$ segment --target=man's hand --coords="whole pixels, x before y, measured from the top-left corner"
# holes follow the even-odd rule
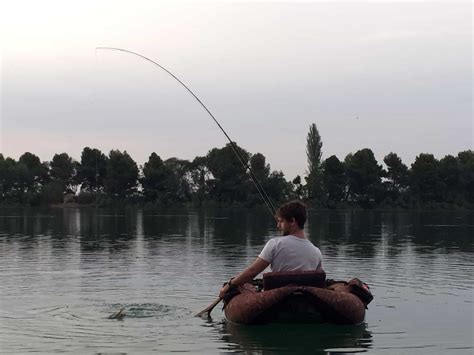
[[[271,264],[258,256],[257,259],[248,267],[240,274],[234,278],[232,278],[232,286],[235,287],[245,284],[247,282],[251,282],[255,276],[256,276]],[[221,299],[230,288],[227,282],[222,288],[219,294],[219,296]]]
[[[230,288],[227,282],[221,289],[219,295],[220,298],[223,298],[224,296]]]

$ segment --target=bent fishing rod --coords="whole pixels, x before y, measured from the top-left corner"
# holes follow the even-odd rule
[[[266,192],[254,173],[251,167],[239,151],[236,145],[218,121],[210,111],[188,86],[183,83],[180,79],[167,69],[155,61],[136,52],[121,48],[113,47],[96,47],[96,50],[109,50],[118,51],[134,55],[139,57],[155,65],[166,72],[183,86],[201,105],[211,117],[223,133],[230,143],[232,149],[235,154],[242,165],[245,171],[249,173],[251,179],[265,204],[274,218],[276,214],[276,210]]]

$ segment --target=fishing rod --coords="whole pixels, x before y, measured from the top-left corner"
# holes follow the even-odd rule
[[[210,111],[188,86],[183,83],[180,79],[167,69],[155,61],[136,52],[121,48],[113,47],[102,47],[96,47],[96,50],[110,50],[123,52],[137,56],[157,66],[166,72],[182,85],[201,105],[204,108],[226,137],[230,143],[231,147],[233,151],[244,168],[245,172],[249,172],[251,179],[265,204],[274,218],[276,215],[276,210],[266,192],[254,173],[251,167],[239,151],[236,145],[218,121]]]

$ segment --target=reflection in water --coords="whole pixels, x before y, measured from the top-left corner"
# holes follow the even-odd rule
[[[270,235],[278,234],[274,225],[274,221],[265,210],[256,210],[251,213],[243,209],[201,209],[196,211],[170,210],[151,213],[131,208],[113,209],[75,208],[36,209],[4,208],[0,213],[0,236],[8,237],[19,236],[27,237],[40,236],[48,236],[56,240],[66,237],[79,237],[84,250],[98,250],[111,247],[111,252],[124,248],[139,235],[152,239],[161,238],[170,240],[175,236],[213,241],[218,251],[226,250],[228,245],[244,246],[249,245],[262,246]],[[378,244],[386,242],[388,247],[395,247],[389,251],[395,253],[399,252],[396,246],[408,243],[428,247],[424,252],[444,247],[473,253],[472,234],[474,230],[474,212],[394,212],[372,211],[315,211],[309,216],[306,230],[310,239],[317,245],[325,244],[327,253],[337,255],[341,245],[352,245],[351,252],[359,256],[372,257],[378,252]]]
[[[367,329],[366,324],[347,326],[323,324],[280,324],[258,325],[249,326],[241,325],[230,322],[222,322],[220,331],[222,338],[229,346],[229,350],[242,351],[249,353],[256,352],[263,354],[279,354],[283,353],[296,354],[327,354],[329,349],[350,349],[352,353],[357,350],[364,351],[372,346],[372,335]]]

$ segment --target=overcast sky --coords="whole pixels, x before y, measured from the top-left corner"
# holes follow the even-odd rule
[[[335,154],[342,160],[349,153],[367,147],[372,149],[380,163],[386,154],[396,151],[409,166],[420,152],[432,153],[438,158],[473,148],[472,85],[472,3],[388,2],[354,2],[336,3],[306,2],[221,2],[98,1],[16,1],[2,2],[0,23],[2,48],[1,65],[1,122],[0,152],[16,159],[27,150],[50,161],[55,153],[66,152],[78,160],[84,146],[95,147],[107,153],[112,149],[126,150],[141,166],[154,151],[164,159],[175,156],[184,159],[192,159],[226,143],[226,139],[209,116],[190,94],[167,74],[146,61],[124,53],[96,50],[96,46],[115,46],[138,52],[160,63],[187,84],[206,105],[236,142],[252,153],[262,152],[273,170],[282,170],[289,180],[307,169],[305,146],[309,124],[316,123],[323,140],[323,159]]]

